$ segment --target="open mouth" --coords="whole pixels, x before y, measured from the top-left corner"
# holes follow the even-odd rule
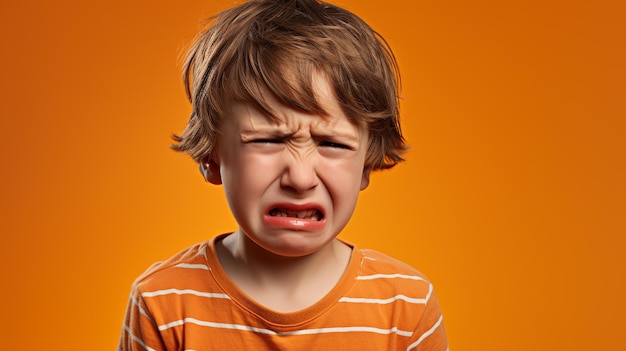
[[[269,213],[270,216],[277,217],[289,217],[293,218],[304,219],[314,221],[319,221],[323,219],[323,215],[322,212],[316,209],[300,210],[291,210],[280,208],[273,208]]]

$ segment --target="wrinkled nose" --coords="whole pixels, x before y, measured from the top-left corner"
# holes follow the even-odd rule
[[[314,162],[309,159],[302,159],[298,157],[290,157],[287,161],[282,175],[281,176],[280,183],[283,188],[287,188],[298,193],[303,193],[316,187],[319,183],[319,179],[316,172]]]

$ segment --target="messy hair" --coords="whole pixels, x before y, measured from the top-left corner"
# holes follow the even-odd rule
[[[262,96],[268,91],[285,104],[303,112],[325,116],[326,112],[317,99],[313,86],[314,72],[323,74],[334,91],[336,98],[347,117],[354,123],[364,123],[368,128],[370,138],[364,167],[374,170],[391,168],[403,160],[402,155],[407,149],[400,129],[398,105],[399,79],[397,64],[392,52],[385,40],[358,17],[345,9],[317,0],[250,0],[220,13],[209,19],[209,26],[197,36],[187,54],[183,68],[183,77],[187,96],[193,107],[187,126],[180,136],[175,135],[172,149],[189,154],[197,163],[209,157],[214,149],[222,118],[227,118],[228,102],[245,101],[255,106],[272,118],[273,112]]]

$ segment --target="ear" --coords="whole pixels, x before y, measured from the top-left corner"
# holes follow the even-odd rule
[[[212,157],[207,157],[202,160],[199,165],[200,171],[205,179],[205,181],[209,182],[213,184],[218,185],[222,184],[220,169],[219,165],[214,161]]]
[[[367,167],[363,169],[363,171],[361,181],[360,190],[363,190],[367,188],[369,184],[370,178],[371,168]]]

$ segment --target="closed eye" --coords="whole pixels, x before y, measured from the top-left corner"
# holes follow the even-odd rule
[[[320,146],[327,147],[343,149],[349,149],[347,150],[353,149],[349,146],[344,144],[333,142],[327,141],[323,141],[319,143]]]
[[[283,140],[281,139],[255,139],[250,141],[251,143],[268,144],[276,144],[283,143]]]

